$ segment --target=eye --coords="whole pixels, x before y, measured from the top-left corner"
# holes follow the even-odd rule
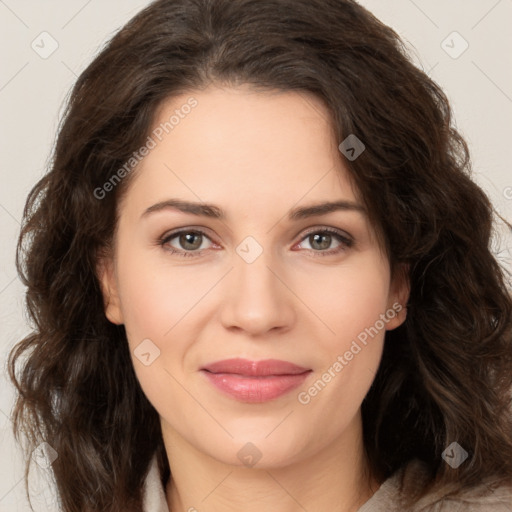
[[[192,257],[202,253],[202,251],[208,248],[203,245],[204,239],[211,241],[207,235],[202,231],[188,229],[175,232],[164,236],[159,242],[160,245],[173,254],[186,257]],[[173,245],[172,241],[175,241]]]
[[[331,228],[326,228],[318,229],[319,228],[306,234],[306,236],[302,238],[301,243],[308,242],[315,256],[325,256],[339,253],[351,247],[354,242],[349,236],[338,230]],[[333,241],[336,241],[338,245],[331,249]]]
[[[199,256],[206,250],[213,246],[204,245],[207,239],[212,245],[213,243],[204,231],[197,229],[184,229],[164,235],[157,243],[172,254],[184,257],[195,257]],[[353,246],[354,242],[350,236],[334,228],[317,228],[308,232],[297,246],[299,246],[306,241],[310,244],[310,249],[305,248],[315,256],[327,256],[340,253]],[[337,245],[331,249],[333,242],[337,242]]]

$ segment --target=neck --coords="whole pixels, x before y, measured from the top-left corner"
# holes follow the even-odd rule
[[[166,490],[169,512],[233,512],[243,510],[247,512],[258,512],[263,509],[278,512],[298,512],[320,510],[334,510],[338,512],[356,512],[376,491],[380,483],[372,476],[366,459],[362,438],[362,425],[359,414],[341,436],[312,454],[299,459],[292,464],[278,463],[249,467],[227,464],[197,450],[167,424],[162,423],[163,436],[172,475]]]

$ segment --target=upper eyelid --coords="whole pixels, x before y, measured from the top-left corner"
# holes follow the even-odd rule
[[[328,226],[320,226],[322,227],[317,227],[307,228],[302,238],[303,239],[307,236],[313,233],[322,232],[327,232],[331,233],[338,234],[341,236],[343,236],[352,240],[354,238],[349,233],[342,229]]]
[[[178,228],[166,233],[160,237],[160,241],[166,241],[174,238],[179,235],[183,233],[191,233],[189,232],[199,233],[204,236],[205,236],[213,242],[212,238],[209,234],[204,228],[186,227],[184,228]]]

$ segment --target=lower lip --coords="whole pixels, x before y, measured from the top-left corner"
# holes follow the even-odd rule
[[[221,391],[240,401],[252,403],[260,403],[275,399],[287,393],[301,385],[310,373],[310,371],[301,374],[293,375],[283,375],[263,376],[259,377],[253,376],[244,376],[236,374],[220,373],[212,373],[207,371],[203,371],[211,383]]]

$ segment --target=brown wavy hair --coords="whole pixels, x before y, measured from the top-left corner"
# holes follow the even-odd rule
[[[382,362],[373,384],[362,405],[364,440],[372,471],[383,480],[416,457],[426,462],[431,474],[421,492],[450,483],[455,492],[474,487],[488,477],[501,484],[512,478],[511,390],[512,386],[512,303],[504,271],[491,252],[494,216],[489,199],[471,179],[468,145],[452,125],[450,104],[439,86],[412,63],[406,48],[396,33],[352,0],[157,0],[139,13],[111,39],[81,75],[72,89],[47,174],[33,188],[27,200],[17,254],[17,269],[26,288],[26,304],[34,330],[10,352],[9,370],[18,392],[13,418],[16,432],[28,453],[44,440],[59,453],[52,466],[62,507],[65,512],[106,512],[140,510],[142,487],[152,457],[156,454],[164,483],[170,476],[158,414],[142,392],[132,366],[124,328],[107,321],[97,271],[98,255],[110,249],[115,231],[118,205],[134,174],[130,174],[100,200],[96,193],[146,140],[159,105],[172,96],[204,88],[212,82],[225,85],[249,84],[260,90],[311,92],[328,106],[338,143],[353,133],[367,145],[361,157],[345,163],[385,244],[392,270],[408,264],[411,288],[407,319],[400,328],[387,333]],[[440,455],[450,442],[457,441],[470,455],[458,469],[449,468]]]

